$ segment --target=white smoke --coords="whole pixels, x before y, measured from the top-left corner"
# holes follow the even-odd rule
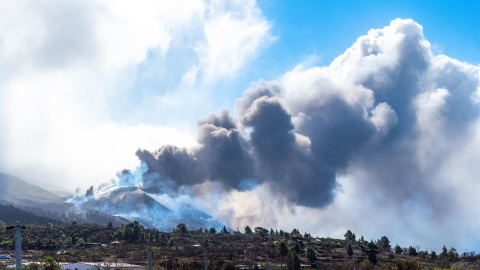
[[[0,28],[0,129],[0,170],[26,178],[53,179],[65,184],[102,181],[109,178],[118,168],[131,167],[137,162],[132,154],[137,148],[150,149],[166,144],[178,145],[161,148],[159,152],[139,151],[141,158],[148,166],[147,173],[159,173],[155,179],[142,178],[142,185],[163,184],[173,195],[179,188],[185,191],[178,200],[199,204],[196,195],[211,213],[234,228],[247,225],[289,229],[295,227],[313,234],[340,237],[348,229],[369,239],[387,235],[391,241],[405,246],[419,244],[423,248],[437,248],[443,245],[479,250],[480,237],[475,234],[480,224],[479,206],[480,144],[480,68],[442,55],[434,55],[420,25],[411,20],[394,20],[386,28],[370,30],[328,66],[307,68],[300,65],[275,81],[258,81],[235,102],[238,120],[224,112],[199,120],[199,142],[192,142],[186,128],[183,132],[150,124],[132,124],[132,119],[154,119],[154,123],[175,113],[172,108],[181,107],[177,114],[197,115],[206,109],[212,94],[206,90],[211,82],[233,76],[270,41],[269,25],[254,1],[191,1],[187,4],[165,1],[68,3],[56,5],[47,2],[29,1],[2,2],[0,24],[9,26]],[[133,92],[139,82],[138,74],[160,74],[158,80],[168,82],[172,74],[158,71],[175,69],[173,83],[164,85],[167,93]],[[138,177],[131,175],[121,184],[140,185]],[[176,196],[157,198],[175,204]],[[137,108],[151,108],[148,112]]]
[[[234,77],[270,42],[270,25],[254,1],[211,1],[207,0],[169,1],[78,1],[21,1],[2,1],[0,11],[0,170],[56,189],[72,189],[79,185],[83,188],[113,177],[119,168],[133,168],[137,162],[134,152],[139,148],[153,149],[164,144],[191,146],[196,144],[189,127],[191,120],[212,110],[214,106],[210,101],[215,94],[211,89],[216,82]]]
[[[286,190],[277,190],[275,182],[265,182],[250,190],[210,191],[211,183],[198,192],[210,210],[223,221],[230,221],[232,229],[249,225],[287,229],[298,228],[316,235],[342,237],[347,228],[368,239],[377,239],[386,234],[393,244],[418,245],[422,248],[440,248],[443,244],[463,249],[480,250],[479,237],[476,233],[480,224],[477,206],[480,202],[479,167],[480,126],[479,89],[480,68],[442,55],[433,55],[428,41],[424,38],[422,27],[414,21],[397,19],[384,29],[373,29],[356,41],[345,53],[334,60],[330,66],[309,68],[297,67],[274,82],[260,82],[252,86],[237,103],[239,113],[249,115],[249,105],[272,96],[280,100],[293,119],[295,133],[306,138],[306,146],[323,162],[335,169],[337,187],[331,190],[334,200],[322,208],[309,207],[308,203],[297,203]],[[307,196],[314,183],[297,181],[290,188]]]

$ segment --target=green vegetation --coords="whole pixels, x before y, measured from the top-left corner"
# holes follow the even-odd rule
[[[462,268],[469,269],[480,263],[480,256],[473,253],[459,255],[455,248],[444,248],[438,256],[435,252],[421,251],[411,245],[405,254],[400,246],[396,245],[393,252],[390,248],[390,242],[385,235],[375,241],[355,241],[355,234],[348,230],[344,239],[314,238],[308,233],[301,234],[298,228],[289,233],[281,230],[266,229],[258,226],[252,231],[248,225],[245,229],[249,234],[241,234],[238,230],[232,234],[224,227],[218,234],[214,228],[189,230],[185,224],[178,224],[173,232],[164,232],[154,229],[146,229],[139,222],[135,221],[115,228],[110,222],[106,226],[91,224],[80,224],[73,222],[67,225],[55,225],[51,223],[44,225],[30,225],[23,233],[22,245],[24,249],[24,259],[43,263],[56,270],[57,262],[102,262],[112,264],[122,262],[145,265],[147,247],[152,245],[154,269],[163,269],[166,263],[169,269],[203,269],[204,250],[208,250],[209,270],[234,269],[235,265],[249,265],[251,260],[254,264],[265,266],[268,256],[271,269],[298,269],[307,267],[325,269],[444,269],[456,267],[461,264]],[[0,230],[0,253],[12,254],[14,249],[13,231]],[[32,265],[27,269],[38,269],[38,265]]]
[[[348,241],[356,242],[355,241],[356,237],[354,233],[353,233],[349,230],[345,233],[344,237],[345,235],[345,240]]]
[[[402,254],[403,253],[403,249],[397,244],[395,248],[395,254]]]
[[[351,245],[352,244],[348,244],[346,251],[347,254],[350,258],[353,254],[353,249]]]
[[[362,252],[366,254],[368,257],[369,262],[374,265],[376,265],[378,261],[376,256],[379,252],[378,251],[378,246],[372,241],[365,246],[361,246]]]

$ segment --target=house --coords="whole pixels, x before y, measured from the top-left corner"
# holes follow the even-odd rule
[[[78,262],[76,263],[60,263],[60,269],[65,270],[118,270],[142,270],[146,268],[142,266],[124,263],[108,263],[104,262],[100,263],[84,262]]]
[[[319,244],[323,241],[319,238],[314,238],[316,239],[312,239],[311,242],[315,244]]]

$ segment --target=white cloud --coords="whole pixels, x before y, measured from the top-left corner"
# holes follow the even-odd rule
[[[233,75],[248,61],[256,57],[259,48],[265,47],[270,40],[265,34],[270,28],[269,23],[262,18],[260,10],[256,6],[256,1],[232,1],[228,7],[234,6],[234,11],[227,9],[225,2],[219,1],[212,1],[204,28],[205,36],[205,42],[200,44],[198,48],[201,63],[208,81],[219,75],[224,76]]]
[[[479,249],[478,238],[474,236],[480,222],[475,216],[478,199],[478,175],[480,126],[479,104],[475,100],[480,84],[480,68],[445,56],[432,55],[429,42],[423,37],[423,28],[413,21],[396,19],[383,29],[370,30],[367,35],[359,38],[356,43],[327,67],[314,67],[306,69],[300,65],[280,78],[277,82],[262,82],[254,85],[237,104],[242,114],[246,100],[250,102],[266,94],[282,99],[295,124],[295,131],[309,140],[309,147],[320,162],[335,169],[338,186],[332,191],[335,196],[333,202],[323,208],[309,208],[289,199],[288,194],[279,194],[276,188],[265,183],[250,191],[228,191],[221,195],[220,205],[206,204],[209,209],[225,220],[230,220],[232,227],[259,226],[287,229],[298,228],[316,235],[340,237],[349,229],[369,239],[377,239],[386,234],[393,243],[404,245],[419,245],[423,248],[440,248],[443,244],[461,249]],[[297,178],[298,191],[309,192],[315,183],[303,183]]]
[[[136,166],[138,162],[134,154],[138,147],[154,149],[166,143],[187,146],[194,144],[194,134],[183,124],[176,125],[177,130],[162,126],[162,118],[174,121],[179,112],[187,108],[191,114],[198,113],[209,96],[206,81],[214,82],[242,70],[249,61],[257,56],[263,41],[268,39],[269,25],[253,0],[244,5],[235,1],[100,1],[22,1],[2,1],[0,12],[0,119],[0,170],[40,182],[56,183],[65,188],[74,189],[76,185],[87,185],[108,180],[119,170]],[[159,90],[164,85],[147,87],[140,82],[146,77],[175,78],[167,88]],[[160,68],[143,71],[153,63]],[[181,54],[194,56],[188,59],[176,58]],[[177,67],[171,67],[175,60]]]

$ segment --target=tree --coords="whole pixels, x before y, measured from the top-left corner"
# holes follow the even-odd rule
[[[55,270],[59,269],[57,262],[52,258],[54,257],[48,256],[42,261],[45,262],[44,269],[47,270]]]
[[[403,249],[397,244],[395,247],[395,253],[398,254],[402,254],[403,253]]]
[[[432,251],[430,255],[430,257],[432,260],[436,260],[437,259],[437,255],[435,251]]]
[[[288,249],[286,243],[283,241],[282,241],[278,243],[276,249],[277,253],[279,254],[281,258],[281,262],[282,268],[283,270],[283,261],[285,256],[288,255]]]
[[[183,223],[181,223],[176,226],[177,230],[177,232],[178,232],[183,236],[188,233],[188,231],[187,226]]]
[[[230,234],[230,233],[226,228],[225,226],[224,226],[221,231],[220,233],[225,234]]]
[[[445,248],[445,244],[442,249],[442,251],[440,255],[439,254],[439,259],[444,259],[448,258],[448,252],[446,246]]]
[[[268,230],[262,227],[256,227],[254,228],[255,234],[261,235],[259,236],[263,237],[267,237],[269,232],[268,231]]]
[[[368,260],[374,265],[376,265],[377,261],[376,254],[378,254],[378,248],[373,241],[370,242],[366,245],[368,246],[361,246],[362,250],[367,256]]]
[[[299,241],[298,244],[299,248],[300,246],[300,251],[296,253],[299,253],[297,254],[301,255],[301,251],[306,250],[305,249],[304,242],[303,241]]]
[[[111,221],[109,221],[107,225],[107,228],[112,229],[113,227],[113,225]]]
[[[451,247],[449,251],[448,252],[448,259],[451,261],[455,261],[459,259],[459,255],[454,247]]]
[[[141,226],[138,221],[134,220],[134,221],[125,225],[124,230],[124,239],[131,241],[140,240],[144,240],[145,234],[145,229],[142,224]]]
[[[290,249],[290,250],[287,257],[286,264],[288,270],[300,270],[300,259],[298,255],[295,251],[294,249]]]
[[[417,252],[415,247],[410,246],[409,248],[408,255],[413,256],[417,256],[418,254],[418,252]]]
[[[348,231],[344,234],[345,238],[346,241],[350,241],[355,242],[355,239],[356,237],[354,233],[353,234],[350,230],[346,230]]]
[[[245,234],[249,235],[253,234],[253,233],[250,227],[247,225],[245,228]]]
[[[316,255],[314,249],[309,247],[310,248],[307,248],[306,252],[306,256],[309,262],[315,262],[316,260]]]
[[[391,246],[390,247],[390,242],[388,238],[386,236],[382,236],[380,240],[379,241],[379,248],[382,250],[389,250]]]
[[[298,254],[300,254],[301,248],[299,243],[295,242],[293,246],[293,250]]]
[[[348,244],[347,249],[346,247],[346,252],[349,257],[351,257],[353,254],[353,249],[351,245],[352,244]]]
[[[216,233],[216,229],[213,227],[212,226],[209,230],[210,235],[211,234],[215,234]]]

